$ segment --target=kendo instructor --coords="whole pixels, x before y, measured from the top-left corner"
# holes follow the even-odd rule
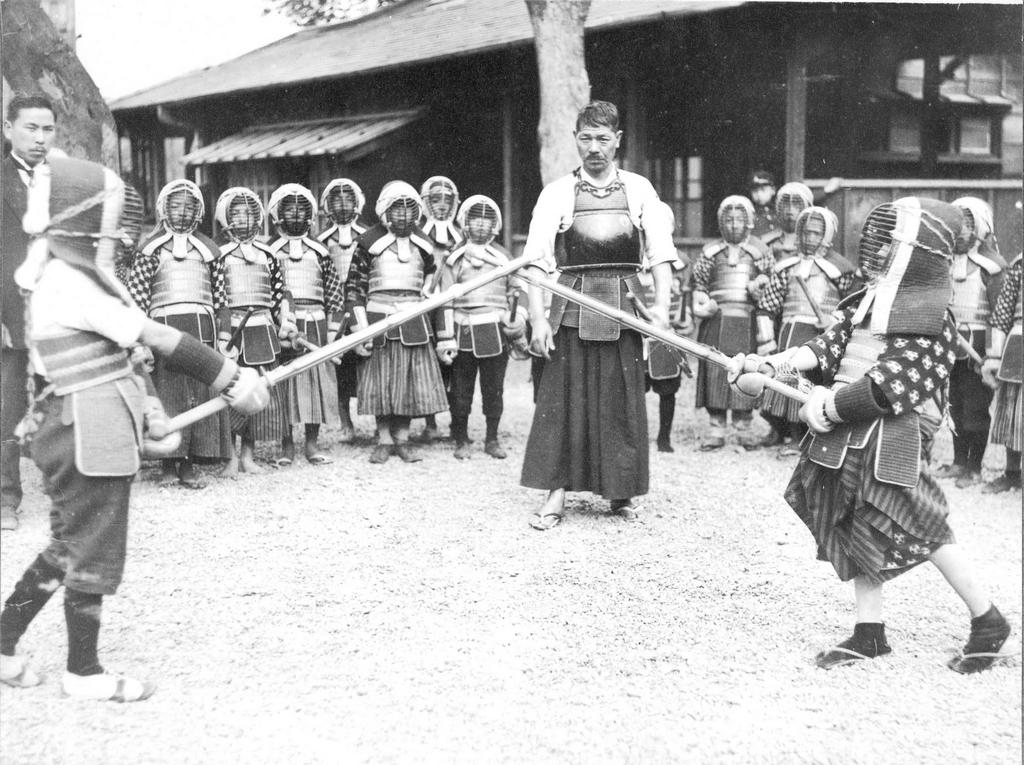
[[[536,409],[525,453],[521,482],[524,487],[547,490],[547,498],[530,525],[544,531],[562,522],[566,492],[590,491],[609,500],[612,512],[632,521],[640,511],[636,498],[649,490],[649,450],[645,402],[643,347],[641,334],[555,295],[546,317],[542,289],[532,284],[528,289],[533,351],[547,359],[539,386]],[[622,138],[616,105],[605,101],[593,101],[580,110],[573,135],[582,166],[544,187],[534,208],[524,253],[535,256],[531,266],[557,275],[558,282],[625,311],[632,308],[630,295],[643,295],[637,273],[644,266],[651,270],[655,284],[654,324],[667,331],[672,264],[677,259],[672,239],[672,215],[646,178],[617,168],[614,160]]]

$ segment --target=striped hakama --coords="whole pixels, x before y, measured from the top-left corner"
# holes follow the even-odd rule
[[[191,457],[228,459],[232,448],[230,415],[225,409],[181,430],[181,444],[175,452],[166,456],[167,459],[180,459]],[[208,386],[185,374],[169,371],[159,359],[152,377],[156,390],[168,416],[173,417],[199,405],[216,396]]]
[[[302,424],[325,424],[339,419],[336,376],[333,363],[327,362],[286,380],[281,387],[281,391],[289,423],[293,425]]]
[[[763,413],[782,418],[791,423],[800,422],[799,413],[802,403],[782,395],[770,389],[766,389],[763,394],[760,407]],[[800,346],[817,336],[820,330],[814,325],[798,322],[785,322],[780,333],[779,351]]]
[[[861,574],[879,582],[891,579],[928,559],[939,546],[956,541],[947,522],[949,507],[943,492],[922,461],[917,485],[911,489],[881,482],[873,476],[880,428],[875,427],[863,449],[848,451],[842,465],[837,469],[826,468],[809,461],[807,447],[810,437],[805,440],[803,453],[785,492],[785,498],[813,535],[818,545],[818,559],[829,561],[843,582]]]
[[[756,347],[756,326],[753,316],[728,316],[721,312],[701,322],[697,341],[717,348],[730,357],[738,353],[751,353]],[[737,392],[729,385],[725,368],[700,360],[696,377],[696,408],[748,411],[755,409],[757,399]]]
[[[405,345],[398,339],[386,339],[383,345],[375,345],[371,356],[358,366],[357,411],[360,415],[419,417],[446,411],[448,406],[438,361],[432,343],[412,346]]]
[[[624,329],[616,342],[580,340],[577,327],[562,326],[556,335],[550,359],[545,363],[538,390],[537,403],[525,452],[520,484],[526,487],[547,490],[589,491],[609,499],[624,499],[648,493],[649,485],[649,450],[645,400],[645,368],[640,334]]]
[[[1021,384],[1009,382],[1000,381],[995,393],[994,411],[990,433],[990,443],[1003,445],[1008,449],[1019,452],[1024,450],[1024,436],[1021,431],[1024,426],[1024,418],[1022,410]]]

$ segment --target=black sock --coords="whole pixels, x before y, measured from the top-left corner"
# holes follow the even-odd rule
[[[0,616],[0,654],[13,656],[18,642],[30,623],[47,602],[64,580],[64,571],[51,565],[40,555],[26,570],[11,595],[7,600]]]
[[[500,417],[486,417],[485,421],[486,423],[485,441],[492,441],[497,440]]]
[[[969,433],[967,439],[969,446],[969,456],[967,462],[967,468],[973,472],[980,472],[982,465],[984,455],[987,445],[987,434]]]
[[[967,464],[969,456],[969,444],[966,438],[960,435],[953,435],[954,459],[952,464],[963,466]]]
[[[874,657],[887,653],[891,650],[886,640],[884,623],[863,623],[859,622],[855,625],[853,637],[841,644],[845,647],[850,648],[866,656]]]
[[[103,669],[98,660],[97,652],[103,595],[84,593],[67,587],[65,594],[64,606],[68,637],[68,648],[67,671],[77,675],[91,675],[103,673]]]
[[[669,440],[674,417],[675,405],[675,395],[667,395],[659,397],[659,427],[658,440]]]
[[[464,443],[468,441],[468,416],[457,416],[453,415],[451,419],[450,432],[452,437],[456,443]]]

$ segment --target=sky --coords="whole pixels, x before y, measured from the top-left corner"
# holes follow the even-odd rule
[[[77,43],[78,56],[108,101],[200,68],[225,61],[294,32],[297,27],[278,15],[262,15],[262,0],[75,0]]]

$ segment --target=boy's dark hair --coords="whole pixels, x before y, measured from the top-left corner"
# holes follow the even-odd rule
[[[44,96],[40,95],[17,94],[10,101],[7,108],[6,119],[13,123],[18,117],[21,110],[28,109],[47,109],[56,115],[52,102]]]
[[[589,103],[581,109],[577,117],[576,128],[577,133],[584,126],[599,127],[606,127],[614,132],[618,131],[619,119],[617,107],[612,102],[596,100]]]

